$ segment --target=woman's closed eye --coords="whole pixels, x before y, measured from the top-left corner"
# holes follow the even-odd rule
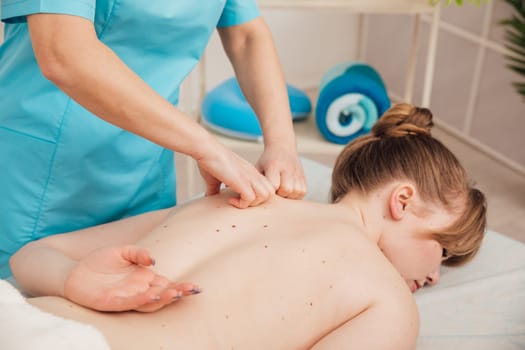
[[[448,252],[446,248],[442,248],[442,261],[444,261],[448,259],[449,257]]]

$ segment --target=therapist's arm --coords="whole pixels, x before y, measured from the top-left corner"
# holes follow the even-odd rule
[[[291,198],[302,198],[306,192],[306,180],[298,155],[289,102],[285,82],[271,33],[263,19],[260,17],[241,25],[226,27],[218,29],[225,50],[232,64],[243,92],[259,119],[263,133],[265,150],[257,165],[270,181],[280,196]]]
[[[218,186],[222,182],[240,194],[240,198],[232,199],[231,203],[239,207],[245,207],[259,204],[269,198],[272,191],[271,185],[250,163],[239,157],[222,145],[197,123],[158,94],[120,60],[118,56],[98,39],[92,22],[77,16],[54,14],[36,14],[27,17],[34,52],[43,75],[51,81],[82,106],[106,121],[141,136],[169,149],[191,156],[197,161],[202,174],[208,185],[208,195],[218,191]]]

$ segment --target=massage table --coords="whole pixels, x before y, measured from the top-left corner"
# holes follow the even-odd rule
[[[475,350],[525,350],[525,244],[514,240],[496,232],[488,230],[480,251],[473,261],[462,267],[443,267],[440,281],[436,286],[423,288],[414,293],[420,311],[421,327],[417,346],[417,350]],[[31,349],[46,350],[109,350],[102,335],[93,327],[47,314],[26,303],[21,294],[8,282],[0,280],[0,350],[27,350]],[[331,169],[314,161],[302,158],[309,186],[307,199],[323,202],[327,202],[331,173]]]

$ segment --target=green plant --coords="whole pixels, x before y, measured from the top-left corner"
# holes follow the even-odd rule
[[[515,9],[511,17],[500,22],[505,28],[504,38],[505,42],[504,45],[512,54],[507,55],[505,56],[508,61],[507,67],[524,77],[525,77],[525,0],[503,0]],[[518,93],[525,99],[525,82],[514,82],[513,85]]]

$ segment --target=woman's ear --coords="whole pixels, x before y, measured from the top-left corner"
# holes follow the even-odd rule
[[[408,183],[404,183],[397,186],[392,190],[389,200],[389,208],[391,216],[394,220],[401,220],[405,215],[407,211],[407,207],[413,203],[413,199],[415,194],[415,189],[413,185]]]

